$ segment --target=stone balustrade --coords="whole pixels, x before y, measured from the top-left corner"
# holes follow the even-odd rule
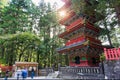
[[[99,79],[103,78],[102,79],[104,78],[103,72],[100,70],[102,70],[101,67],[60,67],[59,70],[61,76],[63,79],[65,75],[66,76],[67,74],[67,78],[80,79],[96,79],[101,78]],[[69,74],[69,78],[68,76]]]
[[[100,74],[101,72],[99,67],[60,67],[60,72],[65,73],[77,73],[90,74]]]

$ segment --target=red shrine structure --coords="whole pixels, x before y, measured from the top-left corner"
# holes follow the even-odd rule
[[[100,28],[95,26],[93,24],[102,19],[102,17],[96,17],[101,15],[93,10],[95,9],[91,10],[85,11],[78,14],[75,13],[71,6],[71,0],[61,0],[66,3],[58,10],[61,11],[65,11],[66,13],[66,15],[59,21],[60,23],[61,24],[65,26],[65,32],[64,32],[60,34],[59,35],[60,38],[65,39],[66,42],[64,47],[58,48],[57,51],[59,53],[63,53],[68,55],[69,59],[69,66],[79,66],[77,67],[84,66],[98,66],[100,58],[99,54],[100,55],[103,51],[103,48],[101,44],[101,42],[98,38],[99,36]],[[89,6],[93,5],[88,1],[90,0],[84,0],[85,6],[89,7]]]
[[[104,53],[107,61],[108,60],[114,60],[115,61],[120,60],[120,48],[116,48],[108,49],[104,48]]]

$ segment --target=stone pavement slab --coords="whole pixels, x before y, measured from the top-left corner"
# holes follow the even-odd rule
[[[41,76],[43,77],[35,77],[32,79],[29,77],[25,79],[24,80],[62,80],[64,79],[56,78],[49,78],[45,76]],[[17,78],[8,78],[8,80],[17,80]],[[0,78],[0,80],[4,80],[4,78]],[[23,80],[22,78],[19,78],[19,80]]]

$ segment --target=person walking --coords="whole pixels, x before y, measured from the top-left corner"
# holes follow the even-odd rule
[[[23,69],[22,72],[22,76],[23,80],[25,80],[26,77],[27,79],[27,70]]]
[[[9,72],[9,70],[6,71],[5,80],[8,80]]]
[[[21,78],[22,72],[20,68],[19,68],[18,67],[17,74],[17,80],[19,80],[20,76]]]
[[[35,76],[34,68],[32,66],[31,73],[31,79],[33,80],[34,74]]]
[[[2,72],[1,67],[0,70],[0,77],[1,79]]]

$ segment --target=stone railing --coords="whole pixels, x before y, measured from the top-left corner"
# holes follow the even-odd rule
[[[53,68],[51,68],[47,67],[49,68],[39,69],[39,76],[46,76],[50,73],[53,73],[54,72]]]
[[[101,72],[99,67],[60,67],[60,72],[65,73],[77,73],[80,74],[78,73],[89,74],[100,74]]]
[[[61,77],[64,77],[65,75],[69,75],[69,79],[70,77],[73,78],[78,78],[82,77],[83,80],[83,76],[84,77],[87,77],[85,78],[84,79],[90,78],[91,79],[97,78],[96,79],[99,77],[104,78],[103,77],[104,77],[103,74],[103,70],[99,67],[61,67],[60,66],[59,71],[61,75]],[[102,75],[102,77],[100,76]]]
[[[46,71],[47,75],[50,73],[54,73],[54,69],[49,67],[45,69],[47,70]]]

